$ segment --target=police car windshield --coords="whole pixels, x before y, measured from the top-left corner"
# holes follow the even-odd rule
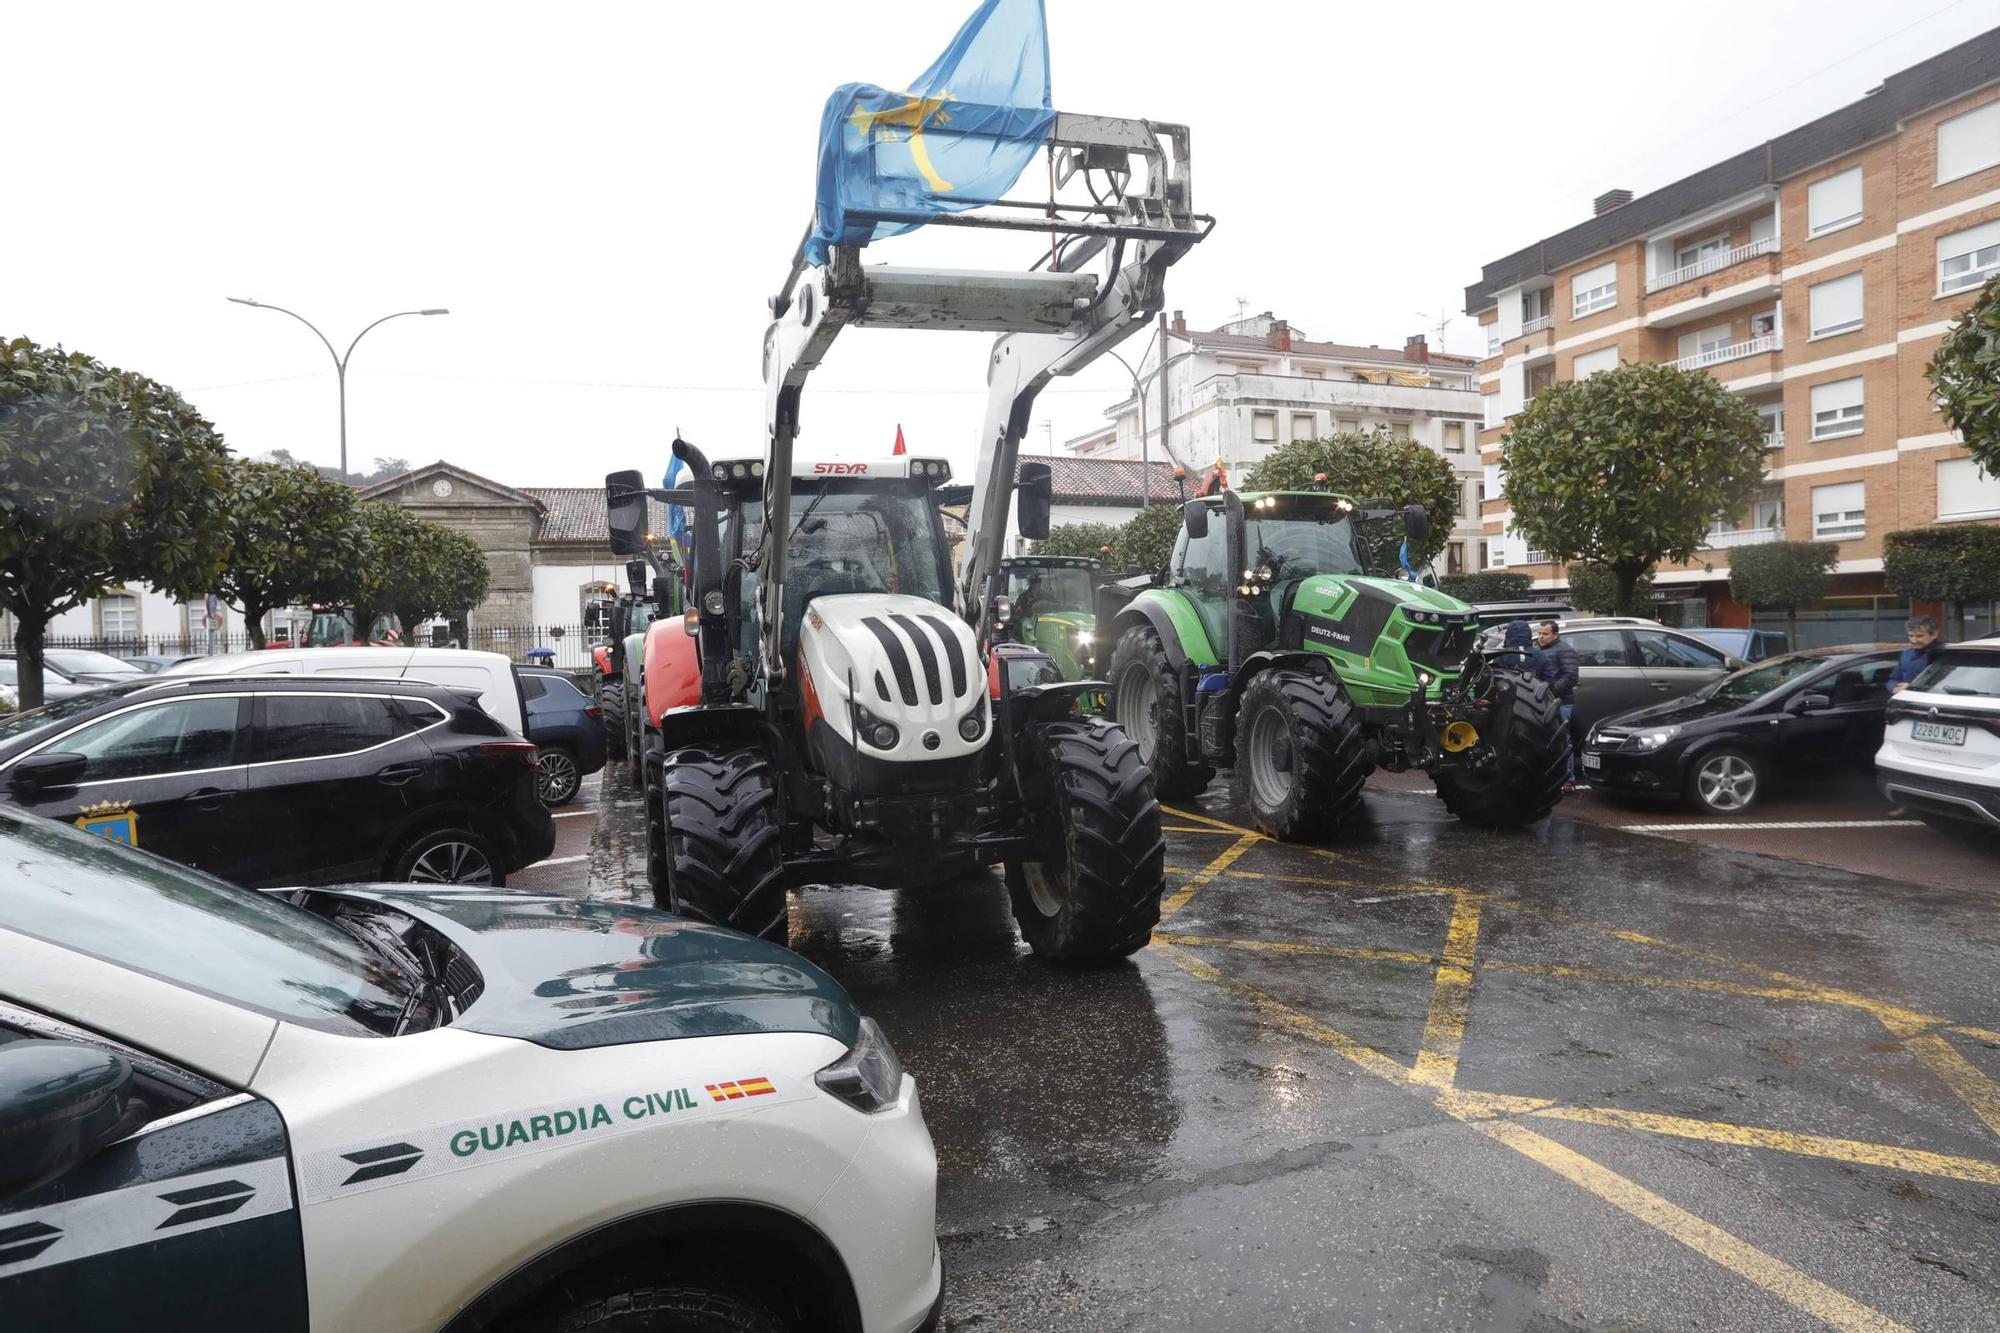
[[[8,866],[7,891],[0,894],[1,927],[286,1021],[351,1036],[390,1035],[423,987],[420,979],[330,923],[273,895],[243,889],[170,862],[119,847],[105,838],[0,807],[0,858]]]

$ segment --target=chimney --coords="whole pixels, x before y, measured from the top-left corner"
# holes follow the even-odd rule
[[[1188,332],[1183,310],[1178,309],[1173,312],[1170,330],[1174,335],[1184,335]]]
[[[1426,336],[1422,334],[1408,336],[1403,352],[1404,360],[1427,365],[1430,359]]]
[[[1292,337],[1288,321],[1274,319],[1266,336],[1268,344],[1275,350],[1289,353],[1292,349]],[[1270,312],[1266,312],[1267,318]]]
[[[1602,215],[1631,202],[1633,195],[1629,189],[1616,188],[1599,195],[1594,202],[1594,215]]]

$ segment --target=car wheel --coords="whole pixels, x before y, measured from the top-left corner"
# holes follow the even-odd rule
[[[537,772],[537,790],[543,805],[555,807],[567,804],[577,795],[581,781],[581,773],[573,756],[561,748],[545,747],[539,753]]]
[[[789,1333],[787,1325],[760,1305],[728,1293],[698,1287],[640,1287],[600,1294],[547,1320],[534,1321],[527,1326],[536,1333]]]
[[[1723,748],[1706,752],[1696,759],[1687,779],[1687,793],[1690,801],[1705,812],[1722,815],[1738,815],[1750,809],[1762,797],[1765,777],[1762,765],[1751,755],[1739,749]]]
[[[501,860],[493,843],[483,835],[468,829],[454,828],[436,830],[419,836],[408,844],[393,863],[387,878],[399,882],[504,886],[505,878]]]

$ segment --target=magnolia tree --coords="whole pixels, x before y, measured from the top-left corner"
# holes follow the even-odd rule
[[[43,703],[44,641],[52,618],[126,582],[142,583],[185,602],[212,591],[229,555],[227,450],[218,432],[174,391],[146,377],[104,365],[92,357],[19,339],[0,345],[0,609],[15,617],[21,704],[31,708]]]
[[[216,588],[227,601],[240,606],[253,648],[265,647],[263,619],[270,610],[299,603],[350,601],[353,596],[363,548],[359,511],[352,488],[303,466],[236,459],[230,463],[230,491],[227,522],[234,552]]]
[[[1962,434],[1969,449],[1986,475],[2000,477],[2000,276],[1986,282],[1971,306],[1953,321],[1927,369],[1944,420]]]
[[[1628,364],[1573,382],[1558,383],[1537,394],[1515,418],[1503,451],[1507,495],[1518,531],[1556,563],[1597,562],[1615,578],[1614,610],[1633,614],[1640,580],[1657,563],[1685,561],[1704,545],[1715,514],[1741,510],[1759,486],[1764,468],[1763,424],[1755,408],[1702,371],[1682,371],[1666,365]]]
[[[1526,600],[1534,595],[1533,581],[1530,575],[1503,571],[1479,571],[1444,575],[1439,581],[1440,590],[1465,602],[1489,602]]]
[[[1837,543],[1776,541],[1737,548],[1731,552],[1729,585],[1732,598],[1741,605],[1758,610],[1778,610],[1786,613],[1787,646],[1797,647],[1797,609],[1824,599],[1827,577],[1839,561]]]
[[[1570,604],[1577,609],[1595,614],[1631,614],[1630,610],[1619,613],[1620,580],[1615,572],[1603,564],[1592,562],[1578,562],[1570,565],[1567,570]],[[1635,606],[1644,606],[1650,603],[1652,588],[1651,569],[1642,572],[1630,589],[1631,604]]]
[[[1911,599],[1942,602],[1950,606],[1950,620],[1961,623],[1965,604],[2000,600],[2000,528],[1966,524],[1937,526],[1888,533],[1883,542],[1884,583],[1893,592]]]
[[[1459,482],[1450,464],[1439,454],[1410,440],[1382,431],[1341,433],[1333,436],[1283,445],[1248,469],[1240,489],[1249,491],[1326,489],[1361,500],[1398,508],[1421,503],[1429,517],[1429,535],[1421,551],[1413,550],[1411,555],[1419,564],[1435,558],[1445,547],[1460,508]]]

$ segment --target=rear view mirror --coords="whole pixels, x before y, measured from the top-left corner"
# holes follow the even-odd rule
[[[1196,500],[1183,507],[1183,524],[1188,536],[1192,540],[1204,539],[1208,533],[1208,506]]]
[[[626,563],[625,568],[630,592],[635,596],[643,594],[647,586],[648,567],[644,559],[634,559]]]
[[[58,1041],[24,1040],[0,1046],[0,1200],[51,1181],[94,1155],[121,1133],[129,1099],[132,1068],[122,1056],[91,1047]]]
[[[1040,540],[1047,537],[1050,527],[1052,499],[1052,469],[1046,462],[1020,462],[1017,486],[1017,522],[1020,535],[1030,540]]]
[[[10,784],[15,791],[25,793],[74,786],[83,776],[89,763],[85,755],[73,753],[59,752],[38,754],[22,760],[14,766],[10,774]]]
[[[1787,702],[1785,706],[1787,712],[1797,714],[1827,709],[1832,706],[1832,699],[1826,694],[1814,692],[1805,692],[1793,696]]]
[[[1429,534],[1429,527],[1427,511],[1422,505],[1414,504],[1403,507],[1403,511],[1405,532],[1413,557],[1418,556],[1427,542]]]
[[[635,470],[626,470],[606,475],[607,511],[610,545],[614,554],[620,556],[642,556],[646,553],[647,515],[647,499],[643,474]]]

